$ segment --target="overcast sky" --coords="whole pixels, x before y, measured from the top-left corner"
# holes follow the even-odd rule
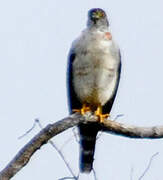
[[[163,38],[163,0],[139,0],[135,1],[127,0],[120,1],[116,0],[85,0],[79,1],[71,0],[67,1],[61,0],[30,0],[26,1],[18,0],[6,0],[0,2],[0,120],[1,124],[0,129],[0,139],[1,145],[0,152],[0,168],[2,169],[13,157],[40,129],[37,126],[32,132],[22,139],[18,140],[19,137],[32,127],[35,118],[39,118],[43,126],[61,119],[68,115],[66,88],[66,73],[67,55],[73,40],[80,35],[81,31],[86,27],[87,12],[90,8],[99,7],[104,9],[108,16],[110,23],[110,29],[114,38],[119,45],[122,55],[122,75],[117,97],[111,114],[113,119],[117,114],[124,114],[124,116],[118,119],[118,122],[142,126],[163,125],[162,109],[163,105],[162,97],[163,87],[163,44],[162,46]],[[163,162],[163,140],[136,140],[103,133],[100,137],[97,142],[94,165],[98,180],[131,180],[130,175],[133,171],[132,180],[137,180],[141,175],[148,164],[150,158],[154,153],[159,152],[153,161],[149,171],[142,180],[163,180],[162,170]],[[62,160],[53,148],[47,144],[34,154],[27,166],[22,169],[12,180],[52,179],[56,180],[61,177],[70,176],[70,174]],[[74,173],[78,173],[78,163],[79,149],[78,144],[73,137],[72,130],[69,130],[52,139],[63,152],[67,160],[71,165]],[[84,178],[89,180],[93,179],[92,173]]]

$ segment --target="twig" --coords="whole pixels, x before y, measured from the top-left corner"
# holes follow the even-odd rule
[[[35,127],[37,123],[38,119],[36,119],[33,124],[33,125],[27,132],[22,135],[17,138],[20,139],[24,137],[32,131]]]
[[[53,141],[50,140],[49,142],[55,149],[59,154],[62,159],[70,172],[73,177],[73,179],[77,180],[77,178],[73,172],[70,166],[66,160],[63,154],[53,142]]]
[[[58,150],[58,148],[51,139],[50,141],[49,139],[49,142],[52,146],[58,153],[64,162],[69,171],[73,177],[71,177],[71,178],[75,179],[76,180],[77,178],[73,172],[72,169],[69,164],[66,160],[63,154],[59,148]],[[37,120],[37,124],[39,125],[40,129],[44,129],[43,128],[39,120]],[[70,177],[67,177],[68,178],[70,179],[70,178]]]
[[[61,151],[65,145],[72,140],[73,140],[74,137],[75,139],[75,140],[78,144],[79,142],[77,135],[78,135],[75,131],[76,127],[74,127],[73,129],[72,127],[73,136],[72,136],[64,142],[64,143],[60,148]]]
[[[97,179],[96,173],[93,167],[92,172],[93,170],[94,180],[98,180]]]
[[[115,121],[119,118],[124,116],[124,114],[120,114],[116,115],[116,117],[112,120]]]
[[[63,180],[70,179],[74,179],[74,177],[66,177],[58,179],[59,180]],[[76,179],[75,178],[75,180],[76,180]]]
[[[44,129],[43,129],[33,138],[21,149],[13,159],[0,173],[0,180],[8,180],[12,177],[22,168],[27,164],[31,157],[34,153],[36,151],[43,145],[47,143],[49,140],[49,139],[58,134],[69,128],[70,128],[82,122],[84,122],[84,117],[78,114],[74,114],[70,116],[65,118],[60,121],[56,122],[57,123],[47,125]]]
[[[0,180],[8,180],[12,177],[22,168],[26,165],[32,156],[40,147],[48,142],[51,138],[67,129],[75,126],[81,123],[86,123],[86,124],[91,122],[98,123],[101,128],[102,131],[131,138],[152,138],[154,139],[159,138],[163,138],[163,126],[144,127],[140,127],[129,125],[127,125],[113,121],[109,120],[105,120],[101,123],[98,122],[97,117],[92,115],[93,114],[87,114],[83,116],[79,114],[75,113],[75,114],[69,116],[53,124],[48,125],[43,129],[33,138],[22,148],[8,165],[0,172]]]
[[[75,127],[72,129],[76,142],[79,143],[79,140],[77,135],[79,134],[75,132],[76,127]]]
[[[142,174],[139,178],[138,180],[141,180],[145,175],[148,171],[151,166],[151,164],[155,156],[156,156],[160,153],[158,152],[154,154],[153,153],[152,157],[151,157],[147,167],[146,168]]]
[[[134,170],[132,166],[130,173],[130,180],[133,180],[133,174]]]
[[[65,146],[67,144],[72,140],[74,139],[74,135],[73,135],[65,141],[60,148],[61,151]]]

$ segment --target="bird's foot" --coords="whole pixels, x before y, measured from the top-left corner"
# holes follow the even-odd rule
[[[101,123],[105,122],[103,121],[111,115],[109,114],[97,114],[95,111],[95,115],[99,118],[99,122]]]
[[[87,112],[91,111],[90,107],[89,107],[84,104],[81,109],[73,109],[73,112],[78,112],[83,115]]]
[[[109,114],[102,114],[102,107],[100,106],[99,105],[96,111],[95,110],[95,115],[99,118],[99,122],[102,123],[105,121],[103,120],[107,118],[111,115]]]

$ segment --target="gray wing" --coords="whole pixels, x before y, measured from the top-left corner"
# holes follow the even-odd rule
[[[108,101],[103,107],[103,112],[104,114],[107,113],[109,114],[113,105],[117,92],[119,84],[121,72],[121,57],[120,50],[118,54],[119,58],[118,56],[119,60],[119,63],[117,71],[118,76],[115,89],[114,92],[114,93],[111,99],[109,100]]]
[[[72,65],[75,59],[76,55],[75,51],[73,50],[75,49],[71,49],[68,56],[67,74],[67,92],[68,100],[69,112],[72,113],[72,110],[75,109],[80,109],[82,106],[75,92],[73,82],[73,67]]]

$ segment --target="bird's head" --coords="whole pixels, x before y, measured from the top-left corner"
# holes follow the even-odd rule
[[[108,26],[109,24],[107,19],[107,15],[106,15],[105,11],[99,8],[93,8],[95,9],[90,9],[88,12],[88,26],[95,26],[93,25],[100,26]]]

